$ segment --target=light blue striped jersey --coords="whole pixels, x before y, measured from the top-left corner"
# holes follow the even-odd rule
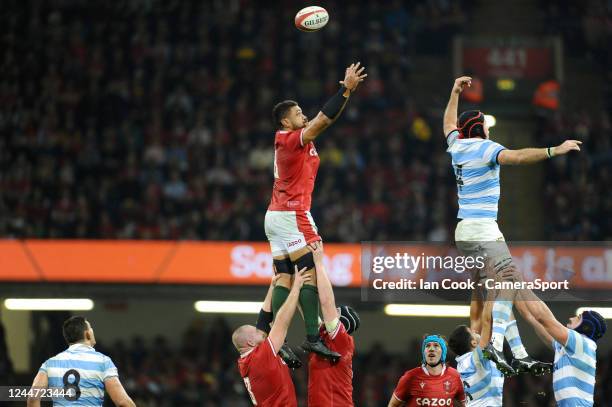
[[[456,179],[458,191],[458,201],[459,209],[457,217],[461,219],[486,218],[497,219],[498,205],[500,194],[500,166],[497,160],[498,155],[505,147],[488,139],[484,140],[480,138],[460,139],[458,130],[453,130],[447,137],[447,142],[449,146],[447,150],[451,157]]]
[[[568,335],[567,344],[564,346],[554,340],[552,342],[555,353],[553,372],[553,388],[557,405],[561,407],[593,406],[593,398],[595,382],[596,362],[596,352],[597,346],[595,342],[572,329],[568,329]]]
[[[484,358],[481,348],[478,346],[473,351],[457,357],[457,369],[460,374],[468,399],[467,406],[472,407],[502,407],[504,379],[503,375],[490,360]]]
[[[73,407],[78,406],[102,406],[104,399],[104,379],[119,375],[117,369],[109,357],[84,344],[73,344],[69,348],[44,362],[39,371],[45,372],[48,377],[48,387],[71,389],[65,385],[78,386],[79,395],[77,399],[70,400],[66,398],[53,398],[53,405]]]

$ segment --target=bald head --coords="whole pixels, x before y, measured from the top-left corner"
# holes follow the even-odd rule
[[[260,343],[265,339],[265,334],[262,332],[257,330],[255,326],[249,325],[243,325],[238,328],[233,332],[232,337],[232,341],[234,346],[238,351],[238,352],[242,353],[256,346]]]

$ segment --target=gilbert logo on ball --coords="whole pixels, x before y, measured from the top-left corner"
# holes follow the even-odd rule
[[[323,8],[318,6],[311,6],[302,9],[296,14],[295,19],[295,25],[299,30],[307,32],[312,32],[317,31],[324,27],[328,23],[329,19],[329,15],[327,11]]]

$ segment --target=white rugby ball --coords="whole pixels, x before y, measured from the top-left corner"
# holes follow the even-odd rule
[[[301,9],[296,15],[295,18],[295,24],[296,28],[302,31],[308,32],[312,32],[317,31],[324,27],[328,23],[329,19],[329,15],[327,11],[323,8],[319,6],[312,6]]]

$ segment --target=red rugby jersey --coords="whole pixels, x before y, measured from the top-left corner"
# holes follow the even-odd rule
[[[466,397],[460,375],[457,370],[451,367],[445,366],[442,374],[435,376],[430,375],[424,366],[420,366],[406,372],[400,379],[394,391],[395,397],[400,400],[406,402],[406,406],[410,407],[417,406],[453,406],[453,400],[465,401]]]
[[[275,350],[271,341],[268,337],[267,339],[251,350],[240,356],[238,363],[240,374],[243,379],[248,392],[254,405],[266,407],[297,407],[297,402],[294,385],[291,378],[288,367],[282,360]]]
[[[335,332],[330,334],[322,327],[320,331],[320,335],[323,341],[328,348],[341,354],[341,358],[338,363],[333,364],[328,360],[312,352],[309,357],[308,407],[340,407],[353,406],[353,401],[352,394],[353,388],[352,381],[353,377],[352,360],[354,353],[354,339],[347,333],[343,324],[339,322]]]
[[[271,202],[267,210],[273,211],[309,211],[311,206],[312,193],[320,161],[318,154],[312,141],[303,146],[302,136],[304,128],[293,131],[280,130],[276,132],[275,139],[274,174],[275,178]]]

